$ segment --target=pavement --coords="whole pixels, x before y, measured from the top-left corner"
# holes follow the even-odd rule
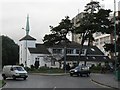
[[[90,77],[92,81],[98,84],[99,84],[109,87],[109,88],[120,89],[120,81],[117,81],[117,80],[114,74],[108,73],[110,74],[105,74],[95,73],[91,73]],[[48,76],[46,75],[53,76],[58,76],[65,75],[69,75],[69,73],[64,74],[66,73],[30,73],[32,74],[36,75],[34,74],[39,75],[37,74],[41,75],[45,75]]]
[[[117,81],[117,80],[114,74],[105,74],[95,73],[91,73],[91,76],[90,74],[91,81],[96,82],[94,83],[100,84],[104,86],[105,86],[115,89],[120,89],[120,81]],[[69,73],[29,73],[35,75],[39,75],[48,76],[46,75],[51,76],[56,76],[69,75]],[[2,79],[1,75],[0,74],[0,79]]]
[[[29,73],[33,75],[37,75],[50,76],[58,76],[69,75],[69,73]]]
[[[110,88],[116,89],[120,89],[120,81],[117,81],[117,80],[114,74],[105,74],[95,73],[91,73],[90,77],[92,81],[98,84],[100,84],[104,86],[106,86]],[[46,75],[51,76],[58,76],[65,75],[69,75],[69,73],[64,74],[66,73],[30,73],[34,75],[36,75],[34,74],[39,75],[37,74],[42,75],[48,76]]]
[[[120,89],[120,81],[117,80],[114,74],[97,74],[99,73],[95,74],[96,73],[93,74],[92,72],[91,76],[91,80],[94,82],[108,87],[116,89]]]

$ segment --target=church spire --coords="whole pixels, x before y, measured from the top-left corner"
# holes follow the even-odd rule
[[[29,15],[27,15],[27,19],[26,26],[26,35],[29,35],[30,28],[29,25]]]

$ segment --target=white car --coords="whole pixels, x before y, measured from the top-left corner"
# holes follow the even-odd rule
[[[4,80],[9,77],[12,77],[14,79],[19,78],[23,78],[25,81],[28,76],[27,72],[22,66],[14,65],[7,65],[3,67],[3,69],[2,76]]]

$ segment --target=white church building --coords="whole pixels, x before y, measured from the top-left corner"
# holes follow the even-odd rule
[[[26,32],[26,35],[18,41],[20,42],[19,46],[19,64],[22,64],[26,67],[30,67],[32,64],[34,67],[35,61],[39,61],[39,65],[42,66],[50,66],[52,65],[49,59],[51,58],[50,54],[51,56],[50,52],[48,52],[47,48],[44,48],[46,47],[42,44],[36,44],[36,39],[33,37],[29,35],[29,29],[30,31],[29,24],[29,16],[27,16],[26,30],[25,28]]]
[[[57,68],[62,67],[65,62],[70,64],[77,63],[79,60],[80,64],[83,64],[85,60],[86,62],[87,60],[86,64],[96,64],[103,63],[111,60],[108,57],[103,54],[103,52],[95,46],[90,46],[90,47],[83,45],[85,46],[81,46],[80,44],[74,42],[66,43],[66,44],[63,42],[60,43],[52,46],[45,46],[44,44],[36,43],[36,39],[33,37],[29,35],[29,17],[27,17],[26,31],[26,35],[18,41],[20,42],[19,47],[19,64],[23,64],[26,67],[31,67],[32,64],[34,66],[36,61],[39,61],[39,67],[47,66],[48,67],[53,67]],[[66,60],[64,58],[65,53],[64,52],[66,46]],[[79,53],[80,51],[78,50],[81,50],[81,56]]]
[[[19,62],[19,63],[24,65],[25,66],[30,67],[30,66],[35,64],[35,61],[39,61],[39,63],[40,67],[44,66],[48,66],[48,67],[52,66],[51,59],[51,55],[49,51],[47,49],[43,44],[36,44],[36,39],[30,36],[31,35],[27,35],[21,39],[20,40],[20,53],[19,51],[20,54],[19,59],[20,57]]]

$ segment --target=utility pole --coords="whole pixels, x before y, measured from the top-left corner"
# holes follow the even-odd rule
[[[114,39],[115,46],[114,49],[115,47],[115,56],[114,54],[115,58],[115,72],[117,68],[117,60],[116,49],[117,51],[116,44],[116,0],[114,0],[114,37],[115,41]]]

